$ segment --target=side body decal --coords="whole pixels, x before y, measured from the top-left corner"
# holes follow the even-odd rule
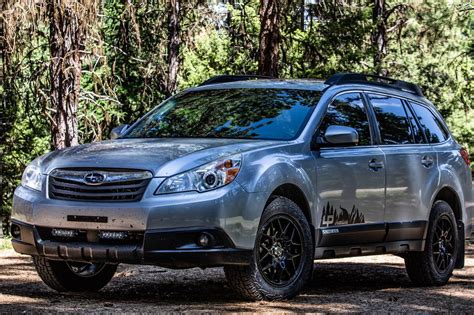
[[[350,212],[346,209],[341,206],[340,205],[339,210],[328,203],[323,209],[322,213],[321,226],[323,227],[352,224],[365,223],[365,219],[363,213],[361,212],[353,205],[352,209]]]

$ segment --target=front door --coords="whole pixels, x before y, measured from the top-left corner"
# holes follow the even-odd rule
[[[318,205],[320,215],[319,234],[317,246],[321,247],[354,244],[382,242],[385,234],[384,216],[385,196],[385,159],[383,151],[377,146],[373,145],[372,131],[369,122],[366,105],[360,93],[351,92],[337,95],[331,102],[316,134],[322,141],[325,130],[331,125],[350,126],[359,132],[359,144],[355,146],[323,146],[314,153],[316,158]]]

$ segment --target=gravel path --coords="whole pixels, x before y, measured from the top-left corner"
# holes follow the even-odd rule
[[[10,250],[0,250],[0,313],[25,311],[30,312],[52,312],[56,311],[77,312],[202,312],[220,311],[235,312],[239,311],[256,312],[361,312],[365,311],[426,312],[440,311],[474,313],[474,246],[469,246],[465,269],[456,270],[449,284],[443,287],[423,288],[412,287],[405,273],[403,259],[390,255],[316,261],[313,280],[300,296],[290,301],[274,302],[243,302],[228,288],[221,268],[181,270],[169,270],[157,267],[121,265],[117,274],[110,284],[99,293],[89,294],[59,294],[49,289],[40,281],[28,256],[21,256]]]

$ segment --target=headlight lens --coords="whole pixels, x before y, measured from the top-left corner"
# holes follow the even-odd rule
[[[221,187],[230,183],[236,178],[241,166],[241,155],[236,155],[231,157],[210,163],[184,173],[173,176],[167,179],[160,185],[155,194],[163,194],[180,192],[193,191],[204,192]]]
[[[36,190],[41,191],[42,181],[42,177],[41,170],[37,162],[35,161],[34,161],[28,165],[25,170],[22,176],[22,179],[21,184],[26,187]]]

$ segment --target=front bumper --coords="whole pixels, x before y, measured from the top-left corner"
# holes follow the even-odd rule
[[[143,231],[200,227],[221,229],[229,236],[236,248],[253,249],[260,218],[268,197],[267,193],[248,193],[235,181],[226,186],[204,193],[191,192],[162,195],[153,195],[162,180],[154,177],[150,182],[141,201],[132,202],[103,202],[73,201],[52,199],[48,197],[46,180],[42,192],[32,190],[21,186],[16,189],[13,201],[12,219],[35,226],[71,229],[122,231]]]
[[[22,254],[42,256],[53,260],[141,264],[151,264],[171,268],[211,267],[229,265],[249,265],[253,250],[237,249],[225,232],[219,229],[200,228],[168,229],[145,231],[142,236],[131,241],[121,241],[116,243],[82,240],[78,239],[66,240],[59,238],[47,237],[52,229],[35,226],[18,221],[12,221],[12,243],[14,250]],[[207,247],[200,247],[197,242],[198,237],[204,233],[209,236],[211,241]],[[95,230],[80,232],[95,234]]]

